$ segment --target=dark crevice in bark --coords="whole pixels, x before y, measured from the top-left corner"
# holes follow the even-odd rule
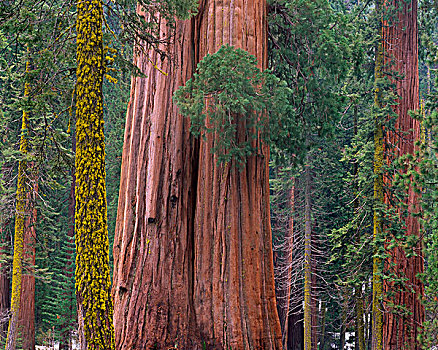
[[[187,225],[189,229],[187,247],[189,254],[188,272],[189,280],[188,278],[189,304],[189,328],[196,328],[197,323],[196,318],[194,299],[195,289],[194,285],[195,277],[195,254],[194,250],[195,244],[195,219],[194,221],[196,210],[196,196],[198,184],[198,175],[192,177],[190,199],[190,218],[191,222]],[[199,140],[194,140],[193,154],[192,157],[192,170],[193,174],[198,174],[199,160]]]

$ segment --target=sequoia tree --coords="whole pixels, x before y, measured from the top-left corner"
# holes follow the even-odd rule
[[[118,349],[134,348],[138,349],[176,347],[186,348],[281,349],[281,337],[274,292],[272,250],[269,208],[268,167],[269,150],[257,133],[252,142],[259,150],[258,154],[251,155],[240,168],[231,163],[218,163],[212,149],[217,135],[210,133],[197,140],[189,134],[189,121],[180,115],[172,98],[173,92],[191,78],[195,66],[205,55],[214,53],[226,44],[246,50],[257,58],[259,68],[266,69],[266,1],[224,1],[204,0],[200,2],[197,16],[189,21],[176,21],[172,33],[164,20],[160,20],[160,31],[167,38],[159,48],[167,54],[144,50],[138,44],[133,62],[148,76],[133,78],[125,132],[118,214],[114,247],[115,266],[113,292],[115,305],[116,345]],[[247,127],[244,118],[237,117],[235,137],[237,141],[245,141]]]
[[[405,203],[408,213],[406,218],[400,213],[403,231],[407,244],[399,245],[391,251],[387,269],[396,278],[403,278],[405,287],[401,288],[390,279],[385,279],[384,290],[390,294],[387,305],[389,311],[384,314],[383,331],[384,349],[421,349],[417,340],[424,318],[424,308],[421,299],[424,294],[424,287],[417,274],[423,273],[423,263],[420,227],[418,219],[415,215],[419,210],[419,194],[415,191],[412,183],[408,188]],[[394,108],[397,115],[393,131],[387,132],[385,136],[388,148],[393,151],[394,155],[387,155],[389,160],[395,157],[414,155],[416,149],[415,142],[420,139],[420,123],[410,115],[409,111],[419,110],[418,36],[417,15],[417,0],[408,1],[394,0],[388,2],[386,6],[392,5],[396,10],[392,22],[384,22],[383,31],[383,41],[386,72],[395,77],[394,82],[398,99],[398,103]]]
[[[35,255],[36,233],[35,226],[37,218],[37,210],[35,203],[38,190],[38,186],[34,163],[29,163],[28,169],[29,173],[29,178],[32,182],[29,187],[30,190],[27,194],[27,200],[29,204],[29,212],[25,222],[25,228],[23,242],[23,274],[21,282],[21,293],[18,325],[19,331],[19,335],[22,341],[22,350],[35,350],[35,275],[34,271],[35,261]]]

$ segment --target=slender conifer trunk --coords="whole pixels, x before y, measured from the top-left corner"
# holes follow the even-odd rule
[[[362,289],[363,286],[362,283],[358,283],[355,287],[354,293],[355,301],[355,345],[356,350],[365,350],[365,339],[364,316],[364,299]],[[358,160],[356,159],[353,165],[354,187],[354,203],[353,201],[354,214],[357,215],[359,210],[359,197],[358,170]],[[357,136],[358,130],[358,108],[357,103],[354,107],[354,122],[353,131],[355,136]],[[356,232],[357,236],[357,241],[360,245],[360,239],[361,237],[360,232]]]
[[[383,127],[384,121],[380,120],[376,116],[375,120],[374,135],[374,203],[375,207],[373,221],[373,237],[375,244],[381,239],[382,233],[382,219],[379,207],[383,205],[384,200],[383,187],[383,178],[382,169],[384,156]],[[383,290],[381,277],[382,271],[381,265],[382,263],[381,259],[376,254],[373,258],[373,286],[372,309],[372,350],[383,350],[383,315],[382,304]],[[376,85],[383,75],[383,38],[380,37],[376,53],[375,66],[375,77]],[[381,96],[381,92],[378,87],[375,87],[375,92],[374,103],[377,108],[382,108]],[[376,6],[380,7],[379,0]]]
[[[11,307],[7,338],[6,341],[6,350],[15,350],[16,346],[17,337],[19,329],[19,320],[21,293],[24,247],[24,240],[26,225],[26,215],[28,211],[27,194],[30,189],[27,185],[26,177],[27,175],[27,162],[24,160],[19,160],[17,183],[15,217],[14,246],[12,276]],[[27,137],[29,117],[29,113],[24,109],[22,116],[22,121],[20,141],[20,153],[24,156],[28,151],[28,142]],[[26,81],[24,89],[24,97],[27,98],[30,92],[30,86]],[[29,58],[27,58],[26,65],[26,74],[30,69]],[[26,53],[29,54],[29,49]]]
[[[312,350],[312,318],[311,301],[312,295],[311,296],[312,285],[311,256],[312,256],[311,249],[311,178],[309,160],[310,162],[309,156],[307,156],[305,167],[305,243],[304,252],[305,256],[304,267],[304,350]]]
[[[323,350],[325,349],[326,325],[326,313],[327,309],[326,302],[324,301],[322,301],[321,308],[321,332],[319,338],[319,350]]]
[[[290,311],[291,296],[292,272],[293,243],[294,231],[294,222],[295,200],[295,178],[292,178],[292,187],[290,191],[290,208],[291,210],[289,222],[288,234],[286,238],[287,242],[287,252],[286,250],[287,258],[287,267],[286,288],[284,318],[283,328],[282,332],[283,340],[283,348],[287,349],[289,331]]]

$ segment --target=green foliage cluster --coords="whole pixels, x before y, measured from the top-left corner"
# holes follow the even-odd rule
[[[206,55],[199,64],[193,78],[188,81],[185,86],[178,89],[175,94],[175,99],[182,114],[191,119],[191,132],[196,136],[206,137],[207,133],[215,133],[212,151],[216,156],[218,162],[228,162],[235,161],[239,164],[245,162],[247,157],[257,152],[261,145],[258,139],[260,134],[265,142],[280,142],[286,145],[286,138],[289,145],[289,150],[295,150],[301,139],[294,122],[293,114],[289,106],[291,91],[283,82],[269,71],[261,71],[257,66],[256,58],[245,51],[226,45],[220,48],[215,54]],[[244,126],[244,135],[238,135],[238,126]]]
[[[296,117],[309,134],[316,133],[320,135],[327,135],[332,132],[342,106],[344,102],[344,95],[342,91],[342,84],[349,70],[349,60],[355,48],[352,33],[353,27],[348,23],[349,18],[340,12],[335,12],[327,0],[310,1],[304,0],[270,0],[269,5],[269,45],[268,49],[270,69],[281,79],[286,81],[287,85],[293,92],[293,97],[290,102]]]
[[[422,0],[421,4],[423,9],[420,23],[423,29],[421,37],[423,60],[423,84],[419,87],[426,101],[423,107],[423,115],[418,116],[422,122],[422,139],[419,145],[417,170],[414,174],[417,186],[421,193],[422,199],[421,203],[422,207],[421,220],[425,246],[425,269],[422,278],[425,283],[425,296],[424,303],[426,311],[426,318],[424,324],[424,331],[421,335],[421,342],[425,350],[437,345],[438,333],[438,218],[438,156],[437,152],[438,146],[438,76],[435,69],[430,69],[438,64],[438,48],[437,44],[438,32],[437,28],[438,18],[438,8],[436,2]]]

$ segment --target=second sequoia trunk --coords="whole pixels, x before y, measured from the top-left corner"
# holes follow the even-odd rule
[[[387,133],[386,141],[394,151],[396,157],[414,153],[416,149],[415,142],[420,139],[420,123],[409,115],[409,111],[419,110],[418,44],[417,5],[416,0],[406,2],[399,0],[392,0],[386,6],[393,5],[397,10],[394,23],[384,23],[383,38],[386,68],[390,74],[395,72],[402,77],[396,81],[397,94],[400,102],[395,108],[397,115],[394,132]],[[417,339],[424,317],[424,309],[421,299],[424,294],[424,287],[417,275],[423,272],[423,264],[420,229],[418,219],[412,214],[419,211],[419,195],[415,193],[412,185],[408,188],[406,204],[409,214],[404,221],[405,236],[416,236],[418,240],[416,245],[411,248],[414,254],[408,257],[403,247],[398,247],[390,251],[391,257],[387,265],[396,277],[405,279],[405,287],[401,289],[389,280],[385,280],[384,287],[385,292],[393,292],[388,304],[389,312],[384,313],[383,332],[383,348],[389,350],[394,349],[421,349]],[[405,308],[405,312],[401,314],[394,311],[401,307]],[[392,302],[395,307],[391,306]]]
[[[230,164],[218,165],[216,157],[211,153],[216,135],[208,134],[201,141],[200,147],[195,226],[194,256],[195,260],[194,302],[197,321],[202,331],[202,337],[210,341],[211,345],[220,344],[226,348],[237,349],[274,349],[281,348],[281,338],[274,291],[272,247],[269,206],[268,169],[269,150],[259,138],[253,142],[261,148],[259,154],[249,157],[245,165],[238,169]],[[260,70],[266,68],[267,60],[266,5],[265,1],[204,1],[201,5],[196,42],[199,43],[199,57],[214,53],[225,44],[246,50],[257,58]],[[236,137],[240,143],[245,140],[245,117],[237,120]]]
[[[172,93],[192,76],[195,65],[204,55],[214,53],[224,44],[229,44],[246,50],[257,57],[260,68],[266,68],[266,1],[230,0],[220,1],[202,0],[197,17],[189,21],[177,21],[173,40],[161,47],[174,59],[162,58],[157,54],[138,51],[134,61],[146,74],[148,78],[133,78],[125,132],[120,194],[114,251],[115,268],[113,293],[115,304],[116,341],[118,349],[137,349],[174,347],[196,349],[281,349],[281,335],[275,300],[269,207],[268,170],[269,149],[262,145],[260,154],[251,156],[241,171],[229,165],[218,165],[211,151],[214,135],[209,133],[205,140],[195,141],[190,135],[188,122],[179,114],[172,100]],[[237,139],[244,137],[243,117],[238,123]],[[162,32],[167,33],[166,23],[162,23]]]

